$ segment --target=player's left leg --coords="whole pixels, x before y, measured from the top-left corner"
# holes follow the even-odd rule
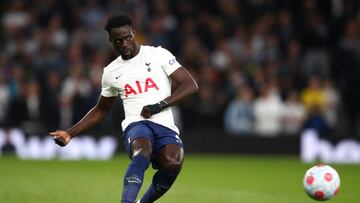
[[[168,191],[174,182],[182,167],[183,162],[184,152],[182,147],[176,144],[167,144],[160,150],[157,156],[156,161],[158,165],[159,169],[153,177],[152,183],[146,192],[141,199],[139,203],[151,203],[159,198]]]

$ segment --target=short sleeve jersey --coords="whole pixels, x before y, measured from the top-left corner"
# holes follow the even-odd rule
[[[171,108],[167,108],[159,113],[154,115],[148,119],[146,119],[140,115],[143,106],[156,103],[171,95],[171,81],[169,77],[171,74],[181,66],[173,55],[167,50],[161,47],[141,46],[138,54],[134,57],[128,60],[123,60],[121,56],[120,56],[104,68],[102,79],[102,90],[101,95],[105,97],[112,97],[120,95],[124,105],[125,118],[122,122],[122,129],[124,130],[131,123],[136,121],[147,120],[160,124],[173,130],[179,134],[179,131],[175,124]]]

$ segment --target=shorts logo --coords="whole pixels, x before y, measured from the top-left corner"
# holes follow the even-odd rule
[[[182,143],[182,142],[179,136],[177,135],[175,136],[176,142],[181,143]]]
[[[175,58],[170,60],[169,59],[169,64],[172,65],[176,63],[177,62]]]

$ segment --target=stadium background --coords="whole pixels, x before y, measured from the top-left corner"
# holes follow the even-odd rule
[[[93,202],[116,201],[120,190],[114,177],[120,180],[127,161],[122,148],[120,122],[123,118],[120,99],[116,102],[110,115],[102,125],[86,134],[97,141],[105,137],[116,142],[115,150],[118,155],[106,162],[27,161],[23,162],[10,154],[14,153],[22,159],[54,159],[60,154],[63,159],[82,158],[81,152],[71,151],[61,154],[60,149],[52,150],[50,156],[43,156],[47,132],[57,129],[65,129],[75,123],[96,103],[100,92],[102,68],[116,57],[103,28],[106,19],[109,15],[122,11],[133,16],[137,40],[141,43],[164,47],[172,51],[182,65],[190,70],[200,85],[199,93],[181,104],[174,112],[189,154],[182,181],[163,201],[186,202],[238,202],[242,199],[249,202],[289,202],[305,202],[310,201],[301,190],[301,180],[306,168],[319,158],[329,162],[331,155],[338,153],[336,144],[344,140],[352,140],[351,148],[340,155],[340,162],[351,162],[356,164],[338,166],[347,182],[342,196],[337,197],[338,202],[358,202],[360,198],[355,188],[360,179],[359,175],[360,151],[359,143],[360,129],[359,121],[360,101],[360,3],[355,0],[333,0],[329,1],[311,0],[252,0],[242,1],[230,0],[168,1],[164,0],[144,1],[139,0],[107,1],[10,0],[0,2],[1,29],[0,34],[0,179],[0,202]],[[319,157],[315,157],[305,164],[300,161],[302,146],[301,135],[305,129],[312,129],[331,144]],[[54,183],[52,175],[54,169],[60,176],[68,174],[67,170],[76,171],[70,180],[79,178],[75,198],[64,198],[61,194],[71,181],[65,180]],[[80,185],[91,185],[90,177],[106,188],[97,192],[98,188],[89,188],[91,195],[81,191]],[[254,177],[266,177],[258,184],[252,184],[247,188],[243,186],[253,181],[241,173],[250,173]],[[274,173],[283,174],[288,181],[284,186],[275,179],[271,179]],[[199,190],[209,198],[202,201],[202,195],[188,192]],[[218,180],[212,176],[220,170],[224,170]],[[103,158],[111,158],[113,154],[103,151]],[[96,152],[89,150],[85,157],[93,159],[90,155]],[[210,167],[204,173],[202,165]],[[229,182],[234,176],[237,182]],[[223,187],[221,191],[215,190],[219,186]],[[83,140],[77,147],[87,142]]]

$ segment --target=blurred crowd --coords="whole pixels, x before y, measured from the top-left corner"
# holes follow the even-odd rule
[[[107,34],[103,28],[108,16],[123,11],[133,17],[138,43],[165,47],[177,56],[179,62],[195,75],[200,87],[199,93],[182,104],[176,109],[178,121],[185,129],[216,127],[234,135],[255,134],[265,136],[275,136],[281,134],[297,134],[301,129],[311,127],[323,133],[338,131],[354,134],[359,133],[360,87],[360,2],[356,0],[218,0],[78,0],[9,0],[0,2],[0,17],[1,21],[0,42],[0,127],[20,127],[29,132],[45,132],[69,127],[77,121],[96,103],[101,90],[102,68],[117,57],[108,40]],[[104,131],[119,131],[122,117],[121,101],[119,98],[107,120],[98,129]]]

